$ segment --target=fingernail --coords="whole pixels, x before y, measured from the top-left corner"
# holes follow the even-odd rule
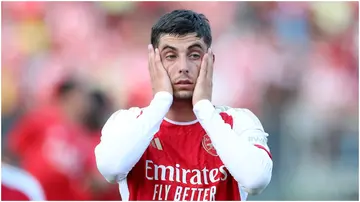
[[[152,50],[152,44],[149,44],[148,46],[148,50]]]
[[[212,49],[210,47],[208,50],[209,54],[213,53],[212,52]]]

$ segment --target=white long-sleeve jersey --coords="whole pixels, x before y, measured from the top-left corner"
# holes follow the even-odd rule
[[[267,143],[267,136],[259,120],[253,113],[246,109],[236,109],[228,107],[214,107],[209,100],[201,100],[194,107],[194,112],[198,120],[185,123],[179,123],[166,119],[165,116],[171,106],[173,97],[170,93],[161,92],[156,94],[150,105],[144,109],[134,108],[127,110],[120,110],[114,113],[103,127],[101,141],[95,150],[97,165],[99,170],[109,182],[119,182],[122,199],[127,200],[246,200],[248,193],[253,194],[259,193],[270,183],[273,165],[270,152]]]

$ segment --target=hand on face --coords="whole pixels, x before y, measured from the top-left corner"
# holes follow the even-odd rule
[[[211,101],[212,96],[213,76],[213,53],[211,49],[209,47],[208,51],[203,57],[201,64],[199,75],[197,80],[196,83],[193,95],[193,99],[192,100],[194,106],[198,101],[206,99]]]
[[[170,92],[168,93],[173,94],[173,90],[172,85],[170,78],[161,61],[160,54],[158,48],[154,49],[152,45],[148,46],[149,62],[148,66],[151,79],[151,82],[154,95],[158,92],[163,91]]]

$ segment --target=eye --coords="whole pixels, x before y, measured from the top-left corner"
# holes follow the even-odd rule
[[[166,59],[171,60],[176,59],[176,55],[174,54],[167,54],[165,57]]]
[[[189,56],[190,58],[196,60],[201,58],[200,54],[196,53],[191,53]]]

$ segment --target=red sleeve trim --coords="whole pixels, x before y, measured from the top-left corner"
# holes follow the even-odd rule
[[[143,111],[141,109],[140,114],[135,118],[137,118],[142,115]]]
[[[267,153],[272,160],[272,155],[271,154],[266,148],[261,145],[255,144],[254,146],[258,147],[258,148],[262,149],[267,152]]]
[[[233,130],[233,117],[230,115],[224,112],[220,112],[220,114],[225,123],[229,124]]]

